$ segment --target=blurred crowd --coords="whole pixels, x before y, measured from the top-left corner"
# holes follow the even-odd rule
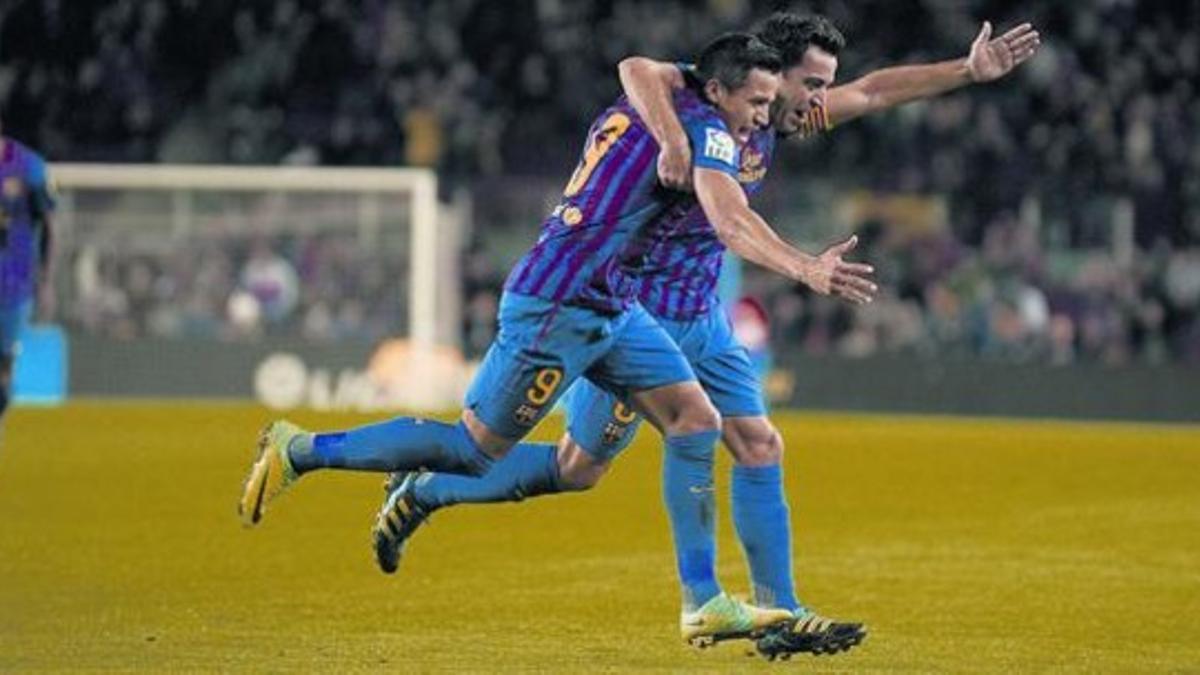
[[[937,237],[893,238],[883,226],[866,253],[883,266],[890,294],[866,311],[850,314],[775,282],[751,277],[749,288],[769,299],[779,339],[818,350],[860,354],[897,349],[942,353],[958,351],[1023,359],[1197,360],[1200,236],[1200,9],[1194,0],[1173,3],[1114,0],[945,3],[835,0],[787,4],[829,15],[849,38],[839,74],[844,81],[886,65],[946,59],[964,54],[983,18],[1003,29],[1029,19],[1044,34],[1042,52],[1007,80],[847,125],[804,151],[783,153],[776,170],[793,180],[830,181],[835,189],[945,195],[947,224]],[[0,109],[8,131],[57,160],[412,165],[436,167],[447,189],[474,186],[505,175],[565,176],[574,163],[585,125],[618,91],[614,64],[636,52],[664,59],[686,58],[716,32],[746,26],[786,3],[745,0],[666,0],[659,2],[555,0],[401,2],[333,0],[136,0],[26,0],[0,5]],[[467,309],[482,316],[493,306],[503,264],[476,245],[469,266]],[[478,204],[475,231],[520,227],[530,241],[535,220],[498,223],[485,204]],[[137,260],[115,260],[104,274],[141,276]],[[469,344],[488,336],[487,321],[467,318]],[[1020,211],[1033,198],[1039,205],[1039,227],[1031,229]],[[1114,204],[1128,206],[1129,232],[1114,226]],[[248,253],[211,251],[237,267]],[[276,251],[297,267],[297,254]],[[301,297],[312,296],[301,273]]]
[[[313,342],[354,341],[375,342],[404,329],[407,301],[396,281],[405,274],[403,260],[379,255],[340,235],[274,236],[196,237],[169,251],[137,250],[126,246],[81,247],[66,262],[78,292],[63,310],[63,320],[90,333],[126,341],[140,338],[250,340],[265,336],[302,339]]]
[[[772,342],[779,349],[799,349],[810,355],[834,354],[853,358],[892,353],[949,359],[972,357],[1020,363],[1162,364],[1176,362],[1200,365],[1200,250],[1171,250],[1163,244],[1124,266],[1103,250],[1047,255],[1018,222],[991,222],[982,247],[968,247],[945,233],[906,242],[897,241],[875,223],[865,223],[861,257],[874,263],[883,290],[872,304],[858,308],[783,285],[761,274],[748,277],[751,294],[764,300],[773,323]]]

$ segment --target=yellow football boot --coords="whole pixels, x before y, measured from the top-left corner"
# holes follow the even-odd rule
[[[690,645],[700,648],[710,647],[719,642],[734,639],[756,639],[772,626],[794,620],[793,614],[788,610],[759,608],[722,593],[707,602],[696,611],[682,613],[680,622],[682,638]]]
[[[256,458],[245,481],[238,507],[238,513],[244,525],[248,527],[259,523],[268,504],[297,480],[298,476],[288,455],[288,447],[291,440],[308,432],[287,421],[279,420],[267,425],[260,433]]]

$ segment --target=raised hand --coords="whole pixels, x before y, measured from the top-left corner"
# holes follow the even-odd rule
[[[823,295],[832,295],[856,304],[870,303],[878,289],[876,284],[871,281],[870,276],[874,271],[871,265],[846,261],[842,258],[857,246],[857,235],[830,247],[816,257],[806,283],[815,291]]]
[[[992,24],[985,21],[979,33],[973,42],[966,63],[973,82],[988,82],[1004,76],[1035,54],[1040,45],[1040,35],[1030,23],[1024,23],[992,40]]]

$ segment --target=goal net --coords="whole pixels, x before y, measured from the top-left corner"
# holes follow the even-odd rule
[[[62,164],[51,167],[59,192],[56,226],[61,318],[75,335],[107,341],[152,341],[158,348],[173,341],[209,342],[230,345],[374,345],[401,342],[417,357],[456,347],[459,337],[456,227],[440,222],[436,174],[424,169]],[[397,404],[438,405],[441,397],[413,395]]]

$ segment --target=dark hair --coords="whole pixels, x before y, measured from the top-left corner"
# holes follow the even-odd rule
[[[783,67],[778,52],[753,35],[746,33],[727,33],[716,38],[706,45],[697,58],[694,75],[701,84],[711,79],[715,79],[727,89],[737,89],[745,83],[752,69],[761,69],[773,73],[779,73]]]
[[[828,19],[819,15],[801,15],[789,12],[776,12],[763,22],[755,34],[758,38],[778,51],[784,68],[790,68],[800,63],[809,46],[815,46],[831,54],[836,56],[845,45],[845,37]]]

